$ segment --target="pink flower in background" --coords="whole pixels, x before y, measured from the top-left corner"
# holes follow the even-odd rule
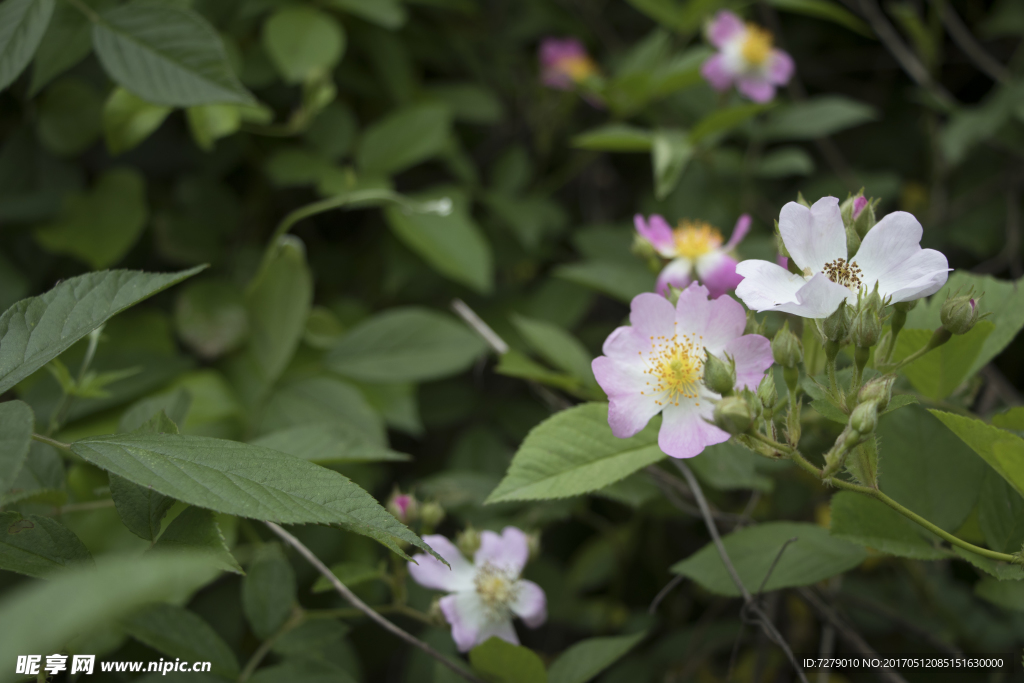
[[[707,288],[693,282],[682,292],[675,307],[662,296],[647,292],[636,296],[631,303],[630,326],[617,328],[605,341],[602,355],[591,364],[596,379],[609,398],[609,423],[615,437],[627,438],[636,434],[659,412],[663,417],[659,438],[659,448],[671,457],[688,458],[700,454],[705,447],[726,441],[730,435],[706,421],[712,417],[715,402],[720,396],[706,388],[702,382],[705,349],[720,358],[725,354],[735,360],[736,388],[756,388],[773,359],[769,340],[759,335],[743,335],[747,319],[743,306],[727,295],[710,301]]]
[[[775,95],[776,86],[784,85],[792,76],[795,67],[792,58],[785,52],[774,47],[771,33],[754,24],[745,23],[734,13],[724,10],[716,14],[708,29],[709,40],[719,51],[703,64],[701,72],[704,77],[715,90],[723,91],[735,84],[740,93],[752,100],[761,103],[770,101]]]
[[[657,291],[663,295],[667,294],[669,285],[683,290],[695,279],[706,285],[712,297],[716,298],[736,287],[743,278],[736,273],[737,260],[729,254],[742,240],[749,231],[751,222],[749,215],[743,214],[736,223],[730,241],[723,245],[722,235],[718,230],[703,222],[682,221],[673,230],[661,215],[652,215],[647,221],[638,213],[633,220],[638,233],[663,257],[671,259],[659,275],[657,281]]]
[[[452,629],[452,636],[459,650],[465,652],[494,636],[515,644],[520,643],[512,624],[513,616],[518,616],[531,628],[539,627],[547,618],[545,593],[537,584],[519,577],[529,557],[528,535],[516,527],[505,527],[501,535],[490,531],[481,532],[480,546],[471,565],[451,541],[440,535],[423,536],[424,541],[451,565],[450,569],[433,557],[419,553],[413,557],[417,564],[409,563],[409,572],[413,579],[422,586],[451,593],[439,601],[441,610]]]
[[[541,80],[547,87],[563,90],[573,90],[575,86],[593,75],[597,74],[597,67],[580,41],[573,38],[560,39],[556,38],[545,38],[539,47],[539,58],[541,66]]]

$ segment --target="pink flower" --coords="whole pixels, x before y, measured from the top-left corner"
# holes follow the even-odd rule
[[[724,354],[734,359],[736,371],[736,388],[756,388],[773,359],[769,341],[761,335],[743,335],[747,318],[743,306],[727,295],[710,301],[705,287],[692,282],[681,294],[675,307],[662,296],[646,293],[636,296],[631,303],[630,326],[617,328],[605,341],[602,356],[595,359],[592,366],[596,379],[609,398],[609,423],[615,437],[627,438],[636,434],[659,412],[664,416],[659,434],[659,448],[672,457],[687,458],[699,455],[707,446],[727,441],[730,435],[705,421],[713,416],[714,402],[721,397],[702,384],[705,349],[721,358]]]
[[[741,93],[755,102],[767,102],[774,98],[776,86],[787,84],[795,68],[792,58],[785,52],[773,47],[772,34],[755,24],[745,23],[734,13],[722,9],[708,26],[708,39],[719,51],[704,63],[701,70],[704,77],[715,90],[724,91],[734,84]]]
[[[505,527],[501,535],[490,531],[481,532],[480,546],[474,556],[474,563],[470,564],[451,541],[440,535],[423,536],[424,541],[451,565],[450,569],[430,555],[418,554],[413,557],[417,564],[409,563],[409,572],[413,579],[422,586],[451,593],[439,601],[441,610],[452,629],[452,636],[460,652],[465,652],[494,636],[515,644],[519,643],[512,621],[513,615],[518,616],[531,628],[537,628],[546,621],[546,594],[537,584],[519,577],[529,557],[528,535],[516,527]]]
[[[681,221],[677,228],[672,229],[661,215],[652,215],[646,222],[641,214],[634,216],[634,223],[638,232],[663,257],[672,259],[659,274],[657,281],[657,291],[663,295],[667,294],[669,285],[682,290],[696,279],[705,284],[714,299],[734,289],[743,278],[736,273],[737,260],[729,254],[742,240],[749,231],[751,222],[749,215],[743,214],[737,222],[729,242],[723,246],[721,233],[707,223],[701,222]]]
[[[539,58],[541,65],[541,80],[547,87],[563,90],[573,90],[575,86],[597,73],[597,67],[580,41],[573,38],[560,39],[556,38],[545,38],[539,47]]]

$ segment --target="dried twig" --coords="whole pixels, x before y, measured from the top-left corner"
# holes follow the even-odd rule
[[[432,647],[394,624],[375,611],[359,598],[339,580],[321,560],[300,541],[277,524],[270,522],[265,522],[269,529],[298,552],[317,569],[319,573],[327,579],[338,593],[354,607],[397,637],[418,648],[463,678],[474,683],[484,683],[484,681],[471,672],[460,666]]]

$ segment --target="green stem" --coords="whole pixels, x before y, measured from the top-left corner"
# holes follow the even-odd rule
[[[31,438],[37,441],[49,445],[77,458],[78,457],[72,450],[69,444],[59,441],[48,436],[45,436],[37,433],[33,433]]]
[[[297,609],[295,613],[273,634],[261,643],[259,647],[250,658],[239,676],[238,683],[244,683],[248,680],[279,638],[302,623],[306,617],[305,613],[301,609]]]
[[[68,513],[87,511],[112,507],[115,505],[113,499],[104,499],[100,500],[79,503],[69,504],[56,508],[58,516]]]
[[[837,382],[835,363],[835,358],[826,360],[826,370],[830,386],[830,393],[836,401],[840,401],[842,395]]]

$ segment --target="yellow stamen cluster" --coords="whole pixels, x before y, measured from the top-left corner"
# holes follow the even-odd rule
[[[844,258],[839,258],[826,264],[823,269],[823,273],[833,282],[844,286],[854,291],[858,291],[862,282],[862,275],[861,270],[854,260],[847,263]]]
[[[651,378],[646,384],[648,389],[640,393],[643,395],[657,395],[661,397],[654,402],[658,405],[679,404],[680,398],[698,398],[704,359],[702,337],[694,335],[681,335],[677,333],[670,336],[650,336],[651,347],[649,353],[638,352],[648,367],[643,372]]]
[[[490,564],[485,564],[477,573],[474,581],[476,591],[487,608],[494,612],[501,613],[506,612],[516,597],[516,582],[515,577],[509,575],[500,569]]]
[[[694,259],[720,247],[723,241],[720,231],[705,222],[684,220],[672,231],[676,250],[678,255],[689,258]]]
[[[598,72],[596,65],[589,57],[583,56],[569,56],[558,61],[557,68],[568,76],[573,82],[580,83]]]
[[[746,34],[741,47],[741,53],[745,61],[754,66],[761,66],[767,59],[773,47],[773,38],[770,32],[752,23],[748,23],[746,27]]]

